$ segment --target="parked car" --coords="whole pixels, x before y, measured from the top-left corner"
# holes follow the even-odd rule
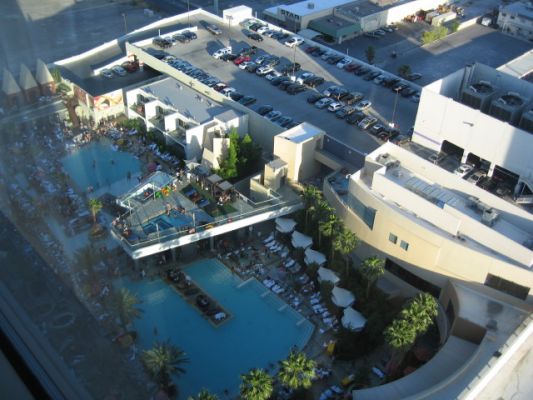
[[[262,65],[266,65],[275,66],[279,64],[280,62],[280,58],[272,55],[273,56],[269,56],[266,60],[263,61]]]
[[[273,111],[273,106],[269,105],[264,105],[260,107],[259,107],[257,111],[258,114],[262,116],[264,116],[270,112]]]
[[[283,127],[287,127],[293,120],[294,119],[288,116],[284,116],[280,118],[275,122],[279,125]]]
[[[363,111],[367,109],[372,105],[371,101],[367,100],[361,100],[355,107],[355,109],[358,111]]]
[[[408,86],[400,91],[401,96],[404,97],[409,97],[417,93],[417,89],[416,91],[414,88]]]
[[[292,74],[300,70],[301,69],[301,65],[298,63],[290,63],[292,64],[288,64],[281,69],[281,72],[285,74]]]
[[[192,40],[187,36],[182,34],[176,34],[172,36],[172,39],[181,43],[188,43]]]
[[[127,73],[125,69],[120,66],[113,66],[111,69],[113,72],[119,76],[125,76]]]
[[[319,93],[314,93],[310,95],[309,95],[306,100],[308,103],[313,104],[322,99],[327,97]]]
[[[325,82],[324,78],[319,76],[315,76],[305,80],[304,83],[305,84],[308,86],[313,88],[319,86]]]
[[[410,141],[411,140],[409,136],[401,134],[390,140],[391,142],[400,146]]]
[[[311,53],[312,56],[317,57],[321,57],[327,52],[326,50],[319,47]]]
[[[346,117],[355,112],[355,108],[350,106],[345,106],[338,110],[335,114],[337,118],[342,119]]]
[[[110,79],[114,77],[113,72],[108,69],[102,69],[99,74],[108,79]]]
[[[363,77],[364,80],[369,81],[373,80],[373,79],[382,74],[378,71],[371,71]]]
[[[261,42],[264,40],[262,36],[260,34],[256,33],[250,33],[246,36],[249,38],[256,41]]]
[[[296,83],[293,83],[293,84],[287,87],[287,93],[294,95],[295,94],[305,91],[306,89],[305,85]]]
[[[364,97],[364,96],[362,93],[358,92],[350,92],[348,95],[343,98],[343,100],[347,105],[351,105],[361,101]]]
[[[270,111],[267,115],[266,113],[265,118],[269,119],[270,121],[274,122],[280,118],[282,117],[282,113],[279,111],[272,110],[274,111]]]
[[[370,71],[370,68],[365,66],[361,66],[361,67],[355,70],[354,73],[358,76],[362,76],[366,74]]]
[[[328,106],[332,103],[334,102],[334,100],[328,97],[322,98],[324,99],[319,100],[314,104],[316,108],[322,109]]]
[[[197,34],[194,32],[186,30],[187,31],[183,31],[182,34],[189,38],[191,40],[193,40],[197,39]]]
[[[172,44],[169,40],[159,37],[155,38],[154,38],[152,42],[155,46],[157,46],[161,48],[168,48],[172,46]]]
[[[212,55],[214,58],[219,59],[223,56],[229,54],[231,54],[232,50],[232,47],[230,46],[228,47],[221,48],[215,51]]]
[[[327,88],[322,92],[324,95],[329,97],[330,96],[337,90],[341,87],[334,85]]]
[[[346,57],[341,60],[342,61],[337,62],[336,67],[340,69],[343,69],[348,65],[352,63],[352,59],[348,57]]]
[[[273,86],[277,86],[281,84],[281,83],[286,81],[290,81],[290,78],[286,76],[280,76],[271,80],[270,82]]]
[[[249,47],[245,47],[240,50],[238,54],[240,56],[249,56],[253,55],[257,52],[257,48],[256,46],[253,46]]]
[[[330,56],[326,61],[328,62],[326,63],[333,65],[338,63],[343,60],[344,57],[340,55],[335,55],[337,54]]]
[[[239,69],[245,70],[246,69],[248,65],[252,65],[254,63],[251,61],[246,61],[242,62],[238,64],[235,65],[238,65]]]
[[[283,75],[279,72],[275,70],[272,70],[272,71],[265,76],[265,77],[268,81],[272,81],[273,79],[277,77],[281,76]]]
[[[423,75],[420,73],[412,73],[408,75],[407,74],[407,79],[411,81],[414,81],[422,78]]]
[[[213,89],[216,91],[220,92],[227,87],[228,87],[226,83],[221,82],[213,86]]]
[[[268,65],[264,66],[259,66],[261,67],[257,68],[256,73],[257,75],[262,76],[266,75],[274,71],[274,69],[272,66]]]
[[[294,82],[290,79],[289,79],[282,82],[278,85],[278,88],[281,90],[287,90],[287,89],[289,86],[294,84]]]
[[[360,65],[354,62],[350,62],[344,66],[344,70],[348,72],[354,72],[358,67],[359,69]]]
[[[359,122],[358,127],[361,129],[365,130],[369,128],[377,122],[377,118],[369,116],[368,116],[363,119],[363,120]]]
[[[231,92],[230,94],[229,92],[229,97],[235,101],[237,101],[237,102],[243,98],[244,96],[243,94],[236,92]]]
[[[231,93],[236,92],[236,89],[232,87],[225,87],[219,92],[223,95],[227,97],[229,97]]]
[[[302,84],[304,84],[305,80],[307,79],[315,76],[314,73],[309,72],[305,72],[301,74],[296,78],[296,82]]]
[[[293,47],[298,46],[304,43],[304,39],[298,36],[294,36],[283,43],[287,46],[292,48]]]
[[[346,117],[345,121],[350,124],[357,124],[365,118],[366,118],[366,115],[365,114],[361,112],[355,111],[355,112]]]
[[[256,63],[260,65],[262,65],[270,56],[268,54],[264,54],[259,56],[253,61]]]
[[[461,164],[459,167],[454,170],[454,174],[459,176],[462,178],[463,178],[467,175],[473,170],[473,166],[469,164]]]
[[[239,65],[243,63],[243,62],[247,62],[250,61],[250,56],[244,55],[242,55],[238,57],[232,62],[236,65]]]
[[[234,61],[234,60],[239,57],[235,54],[229,53],[230,54],[225,54],[220,57],[220,60],[222,60],[226,62],[230,61]]]
[[[432,163],[437,165],[447,156],[446,153],[440,152],[441,153],[436,153],[432,154],[428,157],[428,161],[432,162]]]
[[[204,26],[206,30],[207,30],[214,35],[221,35],[222,33],[222,31],[216,25],[212,24],[205,24]]]
[[[370,133],[376,136],[378,136],[381,132],[386,130],[386,129],[383,125],[379,124],[376,124],[372,126],[369,131],[370,131]]]
[[[319,47],[317,46],[308,46],[304,51],[308,54],[310,54],[319,49]]]
[[[239,103],[244,105],[247,106],[248,106],[256,102],[257,99],[255,97],[251,96],[245,96],[239,100]]]
[[[257,29],[257,33],[259,34],[263,34],[267,32],[269,29],[269,27],[267,26],[261,26],[261,27]]]
[[[247,72],[254,73],[258,70],[259,66],[259,65],[253,62],[248,62],[248,63],[245,69]]]

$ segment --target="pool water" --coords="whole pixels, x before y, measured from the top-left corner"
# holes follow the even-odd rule
[[[174,227],[179,229],[186,226],[191,226],[193,223],[192,218],[184,214],[179,213],[178,211],[172,210],[169,216],[165,215],[162,215],[152,220],[148,224],[143,225],[143,230],[146,235],[159,231],[160,232]]]
[[[140,170],[140,163],[138,159],[130,153],[112,150],[111,143],[105,141],[100,142],[94,142],[73,151],[62,159],[62,163],[66,172],[74,181],[78,186],[80,190],[86,190],[90,185],[96,190],[108,186],[122,180],[127,180],[128,171],[131,173],[131,185],[137,184],[136,178],[139,174]]]
[[[293,346],[301,348],[307,343],[313,331],[313,325],[269,291],[255,279],[244,283],[238,276],[234,275],[220,262],[211,259],[195,262],[184,269],[194,282],[231,314],[231,318],[216,328],[205,319],[170,286],[162,280],[148,281],[132,281],[123,279],[120,283],[138,295],[142,302],[143,316],[134,323],[138,334],[138,344],[141,349],[150,348],[155,340],[169,340],[186,352],[190,360],[185,366],[187,373],[176,380],[181,400],[205,388],[221,397],[226,389],[233,396],[238,394],[240,375],[255,367],[268,368],[273,372],[272,365],[285,358]]]

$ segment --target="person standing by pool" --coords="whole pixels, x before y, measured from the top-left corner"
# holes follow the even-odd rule
[[[115,163],[114,159],[111,159],[110,162],[113,166]]]
[[[131,180],[131,172],[129,171],[127,171],[127,179],[128,181]]]

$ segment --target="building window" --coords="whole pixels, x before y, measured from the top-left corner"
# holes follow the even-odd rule
[[[409,247],[409,243],[406,242],[402,240],[400,244],[400,246],[403,250],[407,251]]]
[[[394,244],[396,244],[398,239],[398,237],[392,233],[389,233],[389,241],[393,243]]]
[[[526,300],[529,292],[529,288],[515,283],[500,277],[491,274],[487,274],[485,285],[502,292],[518,298],[524,300]]]
[[[440,295],[440,288],[428,281],[412,273],[398,264],[391,260],[387,258],[385,264],[385,269],[389,272],[406,282],[412,286],[422,291],[429,293],[438,299]]]

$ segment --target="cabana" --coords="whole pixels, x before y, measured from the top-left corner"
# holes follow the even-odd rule
[[[333,283],[334,285],[340,281],[340,279],[332,270],[322,267],[321,266],[318,270],[318,280],[321,281],[327,281]]]
[[[312,243],[312,238],[301,233],[295,230],[292,234],[292,238],[291,242],[294,248],[301,248],[305,249],[312,246],[313,241]]]
[[[357,332],[361,331],[365,327],[366,323],[366,319],[364,318],[362,314],[350,307],[344,309],[343,316],[341,320],[343,326],[347,329]]]
[[[281,233],[290,233],[294,230],[297,223],[292,219],[279,217],[275,219],[276,225],[276,230]]]
[[[309,248],[305,250],[305,258],[304,260],[307,265],[314,263],[318,264],[320,266],[324,265],[326,262],[326,256],[323,254],[317,251],[316,251]]]
[[[217,201],[220,205],[225,203],[229,201],[231,201],[233,185],[227,181],[223,181],[216,184],[217,191],[216,189],[215,196],[217,197]]]
[[[345,308],[351,306],[355,301],[355,296],[349,291],[345,289],[338,287],[334,287],[332,291],[332,302],[339,307]]]

